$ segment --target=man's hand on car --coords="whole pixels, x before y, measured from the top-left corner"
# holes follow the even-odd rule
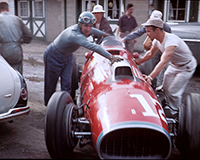
[[[110,55],[108,59],[111,61],[111,65],[116,62],[122,61],[123,59],[123,58],[112,56],[114,55]]]

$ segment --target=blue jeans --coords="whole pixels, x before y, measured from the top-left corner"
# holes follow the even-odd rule
[[[74,55],[73,54],[69,55],[65,55],[60,53],[53,47],[53,43],[51,43],[47,48],[44,54],[44,63],[45,67],[44,82],[44,97],[45,105],[46,107],[49,100],[52,95],[56,90],[56,87],[59,77],[61,78],[61,91],[67,91],[70,95],[71,91],[71,78],[72,74],[73,64],[72,65]]]

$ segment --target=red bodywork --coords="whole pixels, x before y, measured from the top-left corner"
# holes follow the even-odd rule
[[[119,134],[126,133],[131,130],[131,135],[128,135],[129,139],[133,138],[133,136],[140,136],[141,140],[141,135],[145,134],[142,138],[144,142],[148,138],[148,144],[151,137],[152,139],[151,143],[144,147],[132,147],[133,152],[142,148],[142,150],[148,150],[155,145],[159,145],[159,142],[154,142],[158,138],[154,137],[154,132],[160,139],[160,146],[155,146],[157,150],[162,149],[166,151],[159,151],[153,154],[149,153],[131,154],[130,158],[148,157],[168,158],[171,153],[171,148],[172,146],[167,123],[165,115],[161,105],[151,86],[144,80],[140,71],[134,61],[134,58],[118,41],[111,43],[110,40],[102,42],[102,46],[110,53],[117,56],[123,57],[124,61],[117,62],[112,65],[109,60],[98,54],[90,52],[86,54],[86,61],[81,75],[80,86],[81,104],[87,104],[88,108],[85,108],[85,116],[90,122],[93,143],[100,158],[119,158],[117,153],[113,153],[113,155],[107,154],[108,142],[112,147],[116,142],[111,142],[115,132],[117,133],[116,138],[127,137],[127,136],[119,136]],[[105,137],[110,133],[110,137],[105,141]],[[133,141],[140,139],[136,137]],[[134,146],[136,142],[132,142]],[[142,145],[140,141],[138,145]],[[138,134],[135,133],[137,129]],[[121,143],[120,146],[125,144]]]

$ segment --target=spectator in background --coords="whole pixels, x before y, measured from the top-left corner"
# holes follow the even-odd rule
[[[21,43],[30,43],[30,40],[31,42],[33,36],[31,30],[23,23],[22,19],[21,19],[18,17],[9,13],[9,6],[7,2],[0,2],[0,44],[1,42],[0,52],[1,54],[4,58],[12,67],[17,69],[22,75],[23,73],[23,51],[21,45]]]
[[[134,9],[134,5],[130,3],[128,5],[127,3],[126,13],[124,15],[120,17],[118,22],[117,24],[118,26],[116,32],[116,36],[118,36],[122,38],[123,38],[128,34],[135,30],[138,25],[135,18],[132,14]],[[125,42],[125,46],[128,51],[132,54],[134,51],[134,45],[136,42],[136,41],[134,38],[133,40],[127,41]],[[119,34],[120,31],[120,36]]]
[[[96,19],[96,24],[95,22],[94,27],[100,30],[109,34],[113,34],[112,29],[110,26],[109,21],[102,15],[106,12],[102,9],[104,8],[100,5],[95,5],[92,12],[94,15]],[[94,40],[96,38],[100,39],[102,37],[97,37],[93,36]],[[98,44],[98,41],[97,42]]]

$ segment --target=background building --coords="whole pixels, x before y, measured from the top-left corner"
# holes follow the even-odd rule
[[[181,22],[200,22],[200,0],[6,0],[9,4],[10,8],[10,12],[21,17],[26,25],[33,31],[34,37],[36,39],[42,40],[50,42],[63,30],[67,27],[76,23],[79,15],[83,11],[92,11],[94,4],[101,4],[106,12],[104,15],[109,21],[114,31],[116,28],[116,24],[120,16],[124,14],[126,5],[130,3],[134,4],[134,10],[133,14],[137,21],[139,28],[149,17],[149,16],[154,9],[157,9],[163,12],[163,20],[168,23]],[[137,43],[135,45],[136,50],[143,50],[142,44],[146,36],[145,34],[139,38]]]

